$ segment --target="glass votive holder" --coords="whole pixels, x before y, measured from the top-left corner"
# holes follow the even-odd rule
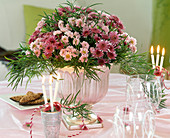
[[[60,128],[60,126],[62,118],[62,111],[58,112],[44,112],[42,109],[41,114],[42,120],[44,129],[45,137],[48,138],[59,138]]]

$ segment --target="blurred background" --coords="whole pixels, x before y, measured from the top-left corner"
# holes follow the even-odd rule
[[[126,32],[137,39],[137,45],[139,53],[149,52],[151,44],[154,45],[155,51],[156,53],[156,47],[159,43],[162,49],[164,46],[166,50],[165,62],[164,66],[168,68],[169,64],[169,57],[168,50],[170,54],[169,38],[169,30],[168,32],[170,21],[170,0],[103,0],[77,0],[75,3],[80,6],[86,6],[90,5],[94,3],[103,3],[94,7],[95,9],[100,10],[105,10],[110,13],[118,16],[123,23],[126,28]],[[2,62],[4,55],[11,55],[12,52],[17,50],[20,42],[25,42],[34,30],[37,23],[41,18],[39,15],[43,14],[43,11],[49,13],[60,4],[65,2],[65,0],[5,0],[0,0],[0,48],[1,46],[0,53],[0,59]],[[0,62],[0,80],[3,80],[5,76],[8,71],[5,65]],[[118,67],[117,69],[112,70],[112,72],[117,72]],[[148,54],[148,59],[150,57]]]

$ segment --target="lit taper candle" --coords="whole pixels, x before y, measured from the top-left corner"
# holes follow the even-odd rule
[[[157,52],[156,61],[156,65],[157,67],[159,62],[159,58],[160,54],[159,56],[160,49],[160,46],[158,44],[157,48]]]
[[[153,68],[155,68],[155,62],[153,52],[154,54],[154,49],[152,45],[151,47],[151,52],[150,50],[151,55],[151,59]]]
[[[162,53],[160,65],[160,72],[162,70],[164,58],[165,52],[165,48],[163,48],[162,51]]]

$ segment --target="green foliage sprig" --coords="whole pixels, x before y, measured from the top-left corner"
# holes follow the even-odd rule
[[[80,92],[80,89],[76,94],[72,94],[68,95],[64,100],[64,96],[60,101],[60,104],[64,106],[62,107],[67,110],[65,111],[71,113],[72,116],[75,117],[80,118],[84,118],[89,119],[89,114],[93,113],[92,112],[92,111],[88,109],[88,107],[89,105],[85,103],[83,104],[81,104],[81,101],[77,102],[76,101],[77,97]],[[73,107],[75,108],[72,108]]]

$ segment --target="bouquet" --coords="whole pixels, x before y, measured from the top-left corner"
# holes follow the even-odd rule
[[[40,76],[43,72],[47,72],[50,74],[55,73],[56,69],[67,67],[72,67],[77,74],[78,75],[80,69],[83,69],[86,76],[88,78],[99,80],[96,71],[103,71],[95,67],[98,66],[105,66],[110,68],[111,64],[115,64],[122,63],[122,69],[131,74],[135,72],[137,73],[143,69],[143,65],[147,64],[145,59],[138,57],[143,55],[136,55],[137,50],[136,46],[137,42],[135,38],[131,36],[123,30],[125,28],[120,20],[117,16],[110,14],[104,11],[98,11],[90,7],[97,5],[95,4],[87,7],[83,7],[75,6],[67,0],[66,6],[60,5],[58,9],[55,9],[55,12],[49,15],[48,16],[45,12],[42,18],[38,23],[34,33],[30,37],[28,44],[20,44],[21,51],[17,57],[17,60],[10,60],[9,65],[11,69],[9,73],[10,75],[10,84],[17,88],[20,81],[22,85],[22,81],[24,77],[28,77],[28,82],[35,76]]]

